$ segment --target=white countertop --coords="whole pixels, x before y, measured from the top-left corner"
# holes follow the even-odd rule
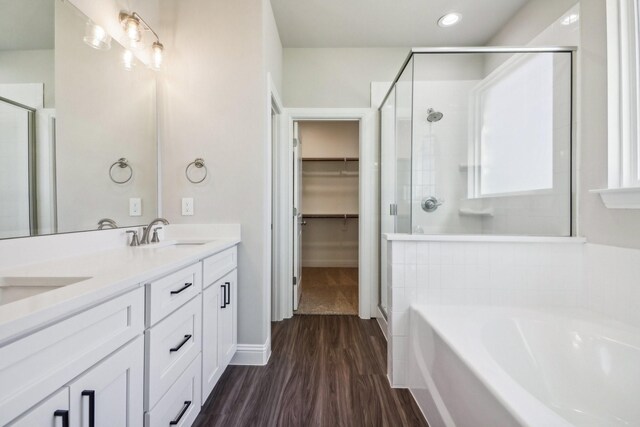
[[[91,277],[87,280],[69,285],[0,306],[0,346],[37,329],[51,322],[62,319],[130,290],[143,286],[145,282],[183,267],[238,244],[241,238],[226,237],[216,239],[203,245],[144,247],[125,247],[96,252],[85,255],[66,258],[0,270],[0,277]]]
[[[580,244],[586,243],[586,238],[580,237],[564,237],[542,236],[510,235],[467,235],[445,234],[409,234],[383,233],[382,238],[388,241],[420,241],[443,242],[488,242],[527,243],[557,243]]]

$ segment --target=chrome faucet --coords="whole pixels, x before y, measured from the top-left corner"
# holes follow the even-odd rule
[[[157,224],[158,223],[163,223],[164,225],[168,225],[169,221],[163,218],[156,218],[146,227],[143,228],[143,233],[141,238],[140,239],[140,245],[149,244],[149,237],[150,233],[153,228],[153,226]]]
[[[104,218],[98,221],[98,230],[101,230],[105,228],[111,228],[115,229],[118,228],[116,222],[112,219],[108,218]]]

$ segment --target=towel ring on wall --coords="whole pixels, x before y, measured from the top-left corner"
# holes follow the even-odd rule
[[[129,163],[129,161],[125,158],[121,158],[114,162],[109,169],[109,174],[110,178],[114,183],[119,184],[124,184],[128,182],[132,179],[133,174],[133,170]],[[123,169],[128,167],[130,172],[128,177],[124,180],[120,181],[114,178],[113,173],[113,169],[117,166]]]
[[[205,167],[204,159],[200,158],[196,158],[193,162],[189,163],[185,170],[185,175],[188,181],[192,183],[197,184],[201,183],[206,179],[208,174],[208,170],[206,166]],[[193,165],[194,166],[199,169],[204,168],[204,176],[199,180],[195,180],[190,177],[189,173],[190,169]]]

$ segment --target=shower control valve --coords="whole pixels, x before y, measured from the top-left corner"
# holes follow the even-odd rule
[[[429,196],[429,197],[423,199],[421,203],[421,206],[424,211],[430,213],[436,211],[438,207],[442,205],[445,201],[441,199],[439,199],[433,196]]]

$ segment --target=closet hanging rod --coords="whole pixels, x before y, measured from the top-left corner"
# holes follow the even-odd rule
[[[360,216],[357,214],[302,214],[303,218],[314,218],[335,219],[344,219],[357,218]]]
[[[353,172],[349,171],[329,172],[313,172],[303,171],[302,174],[303,176],[316,177],[325,177],[352,176],[359,176],[359,172],[355,171]]]
[[[359,161],[359,157],[305,157],[301,159],[304,161],[315,161],[320,162],[324,161],[337,162],[355,162]]]

